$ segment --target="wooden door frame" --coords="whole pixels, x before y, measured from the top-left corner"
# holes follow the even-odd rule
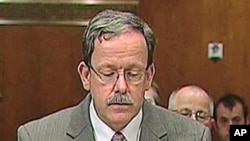
[[[4,0],[0,2],[0,25],[53,25],[76,26],[87,26],[89,19],[94,16],[97,12],[106,9],[112,9],[124,11],[128,11],[138,13],[139,0],[97,0],[93,1],[85,0]]]

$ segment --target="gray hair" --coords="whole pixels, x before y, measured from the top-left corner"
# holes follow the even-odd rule
[[[212,98],[205,90],[200,87],[193,85],[190,85],[184,87],[188,87],[194,88],[208,95],[210,100],[210,114],[212,115],[209,115],[213,117],[214,113],[214,102]],[[176,97],[179,91],[183,88],[185,88],[183,87],[178,89],[177,89],[172,92],[169,97],[168,104],[168,109],[172,110],[173,108],[174,103],[175,105]]]
[[[92,54],[94,50],[94,41],[97,39],[101,41],[102,40],[108,40],[113,37],[124,33],[132,30],[136,30],[140,32],[144,37],[147,45],[148,54],[147,69],[153,62],[153,54],[155,47],[156,41],[155,36],[153,32],[148,25],[137,16],[135,14],[128,12],[117,11],[111,10],[104,10],[96,15],[89,23],[85,30],[85,32],[83,36],[82,44],[83,50],[83,60],[88,67],[92,66],[91,65],[91,60]]]

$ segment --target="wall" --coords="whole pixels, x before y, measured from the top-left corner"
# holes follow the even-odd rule
[[[62,108],[78,103],[84,95],[79,78],[77,72],[77,66],[81,58],[81,39],[83,28],[77,27],[69,27],[27,26],[8,26],[4,27],[0,27],[1,38],[0,39],[0,73],[1,71],[0,78],[0,92],[2,93],[2,97],[0,100],[0,141],[15,141],[16,130],[19,125],[30,120],[35,119],[48,114]]]
[[[250,50],[249,46],[250,42],[250,27],[249,29],[250,21],[249,17],[250,15],[250,1],[246,0],[237,1],[233,0],[193,0],[189,1],[183,0],[154,0],[154,1],[140,0],[140,15],[154,30],[158,38],[158,43],[155,56],[156,74],[156,80],[161,89],[162,103],[163,107],[167,105],[167,99],[171,91],[183,85],[190,84],[195,84],[200,86],[207,90],[212,96],[216,100],[225,93],[230,92],[236,93],[243,97],[250,104],[249,91],[250,84],[248,78],[248,74],[250,71],[250,58],[249,54]],[[223,60],[215,63],[207,59],[207,47],[209,42],[220,42],[224,44],[224,56]],[[217,140],[216,135],[213,135],[215,140]]]
[[[155,62],[157,70],[156,75],[156,79],[160,85],[163,98],[163,105],[166,105],[166,100],[171,91],[182,85],[189,84],[196,84],[203,87],[216,99],[224,93],[227,92],[234,92],[246,98],[248,97],[248,89],[250,85],[247,78],[250,71],[249,61],[250,61],[249,51],[250,37],[249,27],[250,21],[250,8],[249,10],[250,1],[244,0],[239,1],[229,0],[223,1],[225,0],[194,0],[190,1],[180,0],[176,1],[168,0],[162,0],[150,1],[142,0],[140,6],[140,14],[154,30],[158,38],[158,43],[155,56]],[[207,47],[209,42],[222,42],[224,45],[224,56],[223,60],[215,63],[207,59]],[[249,104],[250,99],[246,99]]]

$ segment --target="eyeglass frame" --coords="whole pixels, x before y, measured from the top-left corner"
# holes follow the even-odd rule
[[[179,110],[170,110],[177,113],[183,116],[191,118],[192,115],[195,114],[195,120],[202,122],[209,120],[211,117],[212,119],[212,116],[208,114],[203,111],[199,111],[193,112],[192,110],[188,109],[183,109]],[[201,117],[200,114],[203,114],[201,113],[207,114],[203,117]],[[186,114],[182,113],[182,111],[188,111],[188,113]]]
[[[102,78],[101,74],[102,75],[105,75],[101,73],[96,70],[92,65],[91,63],[89,66],[90,70],[92,70],[98,77],[102,82],[114,85],[116,84],[121,74],[120,74],[117,70],[112,72],[115,72],[117,76],[112,79],[112,82],[111,79],[109,83],[108,81],[103,79],[104,76]],[[128,84],[129,81],[129,84],[138,83],[144,79],[141,78],[145,78],[147,72],[149,67],[146,68],[142,71],[138,71],[138,74],[140,74],[143,76],[140,76],[139,80],[136,82],[132,82],[132,81],[128,79],[128,76],[126,72],[130,72],[125,70],[124,70],[122,75],[124,75],[124,78],[127,84]]]

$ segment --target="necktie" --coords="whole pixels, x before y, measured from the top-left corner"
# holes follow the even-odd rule
[[[112,138],[111,141],[127,141],[123,134],[120,132],[116,132]]]

